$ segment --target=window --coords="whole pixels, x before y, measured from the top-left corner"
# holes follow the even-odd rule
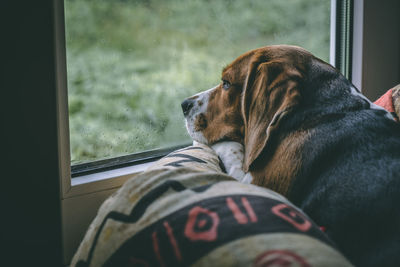
[[[184,98],[212,87],[219,82],[221,69],[242,53],[261,46],[284,43],[302,46],[326,61],[329,57],[330,29],[330,0],[308,0],[283,1],[279,0],[255,0],[251,1],[233,0],[210,1],[204,0],[102,0],[96,1],[84,0],[65,0],[65,17],[70,141],[72,170],[75,175],[83,170],[94,169],[98,166],[112,165],[133,159],[139,160],[142,156],[160,155],[180,145],[188,145],[191,141],[185,130],[180,104]]]
[[[330,36],[336,36],[336,30],[331,28],[331,16],[336,21],[336,1],[322,0],[254,0],[250,1],[234,0],[208,1],[204,0],[55,0],[58,124],[62,202],[62,225],[64,248],[64,260],[67,265],[101,203],[128,179],[145,168],[147,164],[179,146],[188,145],[191,141],[185,130],[180,104],[184,98],[218,84],[222,68],[241,54],[251,49],[266,45],[282,43],[300,45],[326,61],[335,54],[337,45]]]

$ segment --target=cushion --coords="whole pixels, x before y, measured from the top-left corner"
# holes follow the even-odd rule
[[[160,160],[146,171],[129,180],[115,193],[103,203],[73,258],[71,266],[251,266],[264,266],[276,264],[280,266],[351,266],[314,222],[282,196],[270,190],[252,185],[240,183],[222,172],[217,155],[208,147],[201,144],[176,151]]]
[[[374,103],[382,107],[392,114],[396,121],[399,121],[400,113],[400,84],[387,91],[387,92],[377,99]]]

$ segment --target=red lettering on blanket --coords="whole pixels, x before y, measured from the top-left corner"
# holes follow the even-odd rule
[[[248,198],[242,196],[241,201],[248,215],[247,217],[245,213],[243,213],[235,202],[232,198],[233,197],[228,197],[227,196],[226,201],[228,207],[232,212],[234,217],[239,224],[248,224],[248,216],[249,218],[251,222],[256,222],[259,220],[258,219],[250,203],[247,199]]]
[[[310,266],[306,261],[305,259],[294,253],[290,251],[286,250],[271,250],[265,252],[257,257],[254,263],[254,267],[283,266],[291,266],[308,267]]]
[[[180,263],[182,260],[182,256],[178,246],[178,244],[173,233],[173,231],[168,222],[165,221],[163,224],[166,229],[168,237],[173,248],[175,256]]]
[[[165,265],[160,253],[158,241],[157,234],[158,233],[154,232],[152,234],[153,248],[160,266],[165,266]]]
[[[234,217],[239,224],[247,224],[248,220],[245,214],[242,213],[239,208],[231,197],[227,197],[229,198],[226,198],[227,205],[232,212],[234,216]]]
[[[189,212],[189,217],[185,227],[184,233],[186,237],[192,241],[196,241],[200,240],[205,241],[215,241],[217,238],[217,227],[219,224],[220,219],[217,213],[206,209],[199,206],[194,206]],[[211,220],[211,226],[207,229],[203,230],[207,223],[204,219],[197,218],[201,215],[205,215],[207,219]]]
[[[258,220],[258,219],[250,203],[247,199],[246,197],[242,197],[241,199],[242,203],[246,210],[246,211],[248,214],[251,222],[257,222]]]
[[[311,227],[312,226],[311,222],[307,220],[304,216],[294,209],[288,205],[286,204],[278,204],[271,208],[271,210],[274,214],[293,225],[294,227],[303,232],[304,232],[308,231]]]
[[[108,259],[106,266],[190,266],[209,253],[233,241],[239,241],[244,238],[260,235],[278,233],[304,233],[323,242],[329,246],[333,246],[331,242],[318,228],[315,224],[298,210],[278,200],[259,196],[235,194],[213,197],[190,204],[159,219],[138,232],[123,243]],[[293,261],[295,266],[308,266],[289,253],[271,252],[271,250],[266,250],[260,254],[259,260],[252,262],[258,266],[286,266]],[[129,223],[131,218],[122,214],[117,214],[113,212],[113,220]],[[85,266],[90,265],[90,260],[86,262]]]

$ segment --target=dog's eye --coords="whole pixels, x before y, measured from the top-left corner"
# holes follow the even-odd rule
[[[228,90],[229,89],[231,85],[228,81],[224,80],[222,80],[222,85],[223,89]]]

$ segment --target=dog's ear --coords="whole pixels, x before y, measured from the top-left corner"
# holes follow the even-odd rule
[[[242,115],[244,119],[245,129],[245,136],[244,141],[245,147],[244,170],[247,172],[251,170],[253,164],[264,150],[268,149],[268,145],[271,141],[273,136],[277,131],[281,122],[290,115],[299,103],[301,95],[300,96],[299,84],[302,76],[300,72],[291,65],[282,60],[267,61],[264,57],[256,57],[250,64],[246,80],[242,98]]]

